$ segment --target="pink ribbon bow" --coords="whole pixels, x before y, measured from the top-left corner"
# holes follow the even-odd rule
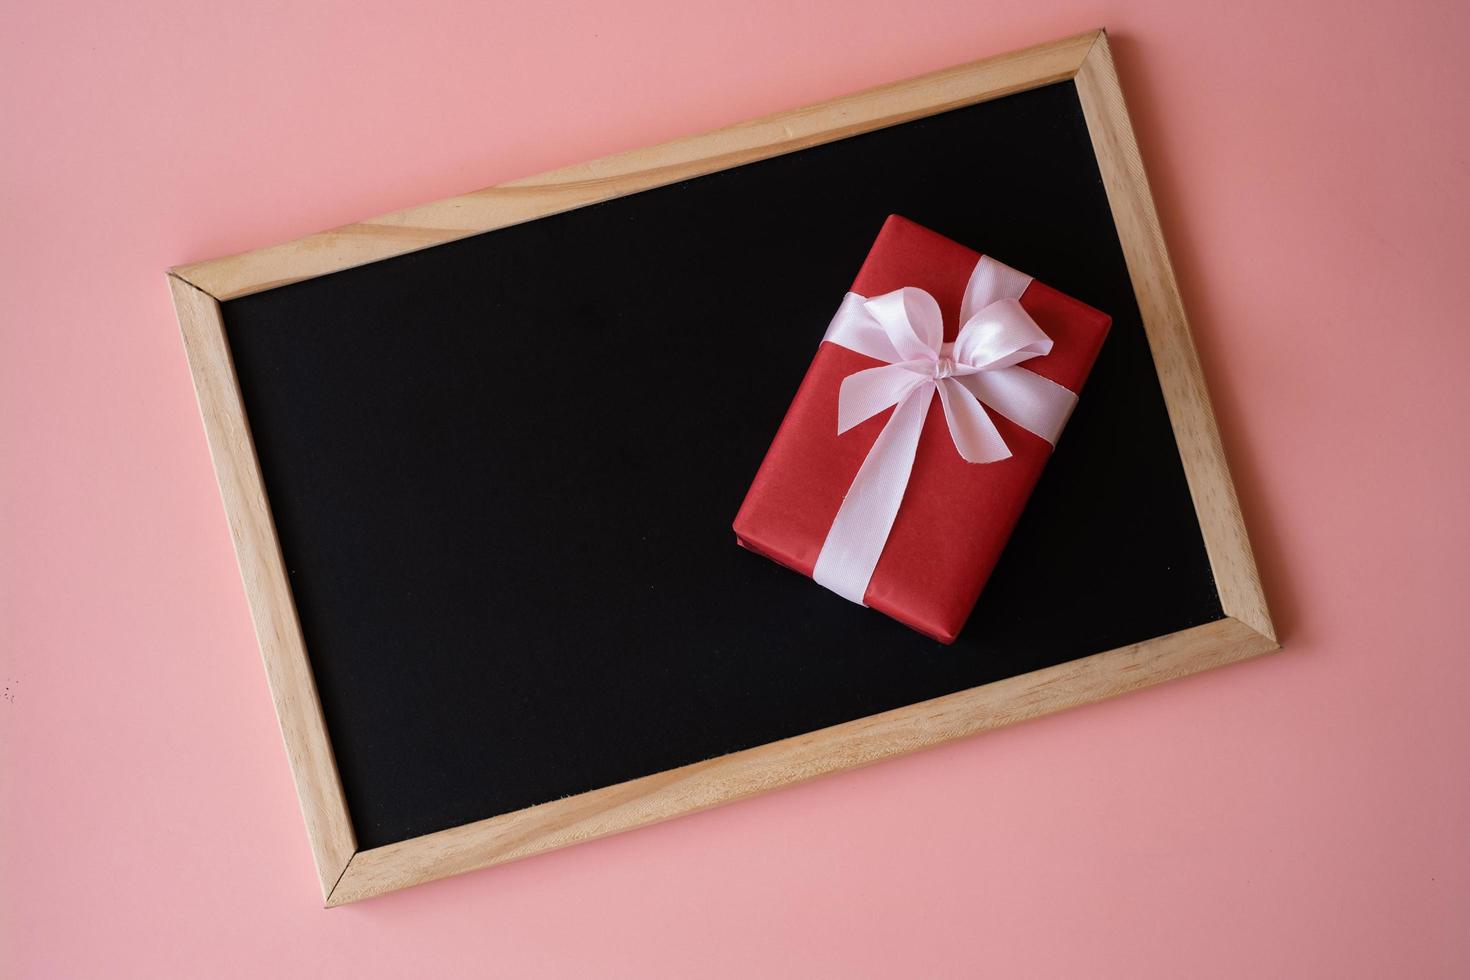
[[[956,450],[969,463],[992,463],[1012,455],[985,406],[1054,444],[1078,399],[1072,391],[1018,365],[1027,360],[1050,353],[1053,343],[1018,302],[1032,278],[984,256],[970,277],[962,303],[959,332],[954,343],[943,342],[943,318],[937,301],[922,289],[907,286],[872,299],[848,292],[823,339],[888,363],[849,375],[841,385],[838,408],[839,435],[886,409],[897,406],[864,460],[828,532],[812,575],[817,582],[860,605],[905,494],[927,411],[937,391]]]

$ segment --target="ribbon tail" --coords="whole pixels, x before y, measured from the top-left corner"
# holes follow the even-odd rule
[[[951,436],[959,455],[969,463],[990,463],[1009,458],[1012,454],[1004,439],[975,395],[952,376],[939,382],[938,391]]]
[[[916,456],[918,444],[935,389],[931,384],[912,391],[896,408],[867,455],[844,498],[821,549],[813,571],[815,582],[863,606],[865,593],[888,538],[904,496]]]
[[[928,379],[910,369],[910,364],[890,364],[857,372],[844,379],[839,390],[838,421],[837,431],[839,435],[900,402]]]

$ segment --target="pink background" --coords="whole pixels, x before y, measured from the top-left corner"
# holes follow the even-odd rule
[[[1469,9],[1463,3],[1119,0],[1042,5],[988,0],[548,3],[6,2],[0,57],[0,743],[0,975],[27,977],[570,975],[647,976],[1463,976],[1470,971],[1470,720],[1465,629],[1470,341],[1462,292],[1470,243]],[[166,268],[1102,25],[1109,26],[1286,653],[661,826],[332,912],[318,909],[316,886],[163,278]]]

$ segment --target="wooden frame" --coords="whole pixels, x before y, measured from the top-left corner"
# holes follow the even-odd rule
[[[263,249],[170,270],[169,281],[271,689],[327,906],[333,906],[621,831],[1124,692],[1278,649],[1196,355],[1104,32],[1094,31],[800,109],[409,209]],[[1075,81],[1139,305],[1226,618],[1195,628],[773,743],[382,847],[358,851],[223,330],[220,302],[498,228],[1067,79]]]

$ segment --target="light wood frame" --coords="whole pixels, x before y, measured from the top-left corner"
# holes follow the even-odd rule
[[[275,246],[169,270],[169,282],[271,689],[326,903],[334,906],[685,814],[830,772],[846,769],[1278,649],[1194,347],[1104,32],[1099,30],[926,75],[846,97],[397,212]],[[1068,79],[1076,84],[1160,380],[1225,616],[1215,622],[821,730],[389,845],[358,850],[223,330],[222,301],[692,177]]]

